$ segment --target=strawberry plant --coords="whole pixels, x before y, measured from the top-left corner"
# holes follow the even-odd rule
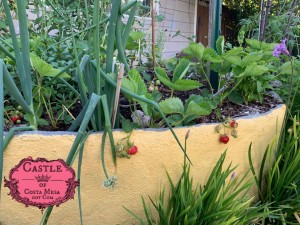
[[[167,115],[168,121],[174,126],[179,126],[192,124],[192,121],[202,116],[209,115],[217,106],[216,102],[208,97],[204,97],[200,95],[192,95],[186,100],[185,104],[178,98],[174,98],[176,97],[165,99],[158,103],[163,113]]]
[[[229,117],[228,117],[220,124],[216,126],[215,131],[220,134],[219,141],[222,143],[227,144],[229,141],[229,132],[232,137],[236,138],[238,137],[237,130],[238,125],[237,121]]]
[[[130,141],[130,137],[132,130],[131,130],[125,138],[123,138],[116,143],[116,153],[117,157],[122,158],[129,158],[133,155],[134,155],[138,152],[138,148],[134,143]]]
[[[154,70],[157,77],[164,85],[168,86],[171,90],[171,97],[173,96],[174,90],[179,91],[185,91],[192,90],[198,88],[202,86],[202,84],[197,81],[189,79],[184,79],[188,70],[190,66],[190,61],[186,59],[181,59],[175,68],[173,74],[172,80],[169,78],[164,69],[157,67]]]

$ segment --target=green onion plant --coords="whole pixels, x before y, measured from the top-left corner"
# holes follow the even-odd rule
[[[82,110],[77,117],[69,129],[71,131],[78,131],[66,161],[67,165],[72,165],[78,154],[80,159],[79,167],[81,164],[83,147],[90,131],[103,131],[101,150],[101,157],[104,173],[107,179],[110,178],[106,170],[104,162],[104,145],[107,135],[110,142],[114,164],[116,165],[116,156],[111,121],[115,95],[116,82],[110,78],[109,74],[113,73],[118,74],[118,69],[113,60],[116,56],[118,61],[125,65],[125,70],[129,72],[129,66],[125,54],[125,47],[134,22],[135,13],[140,3],[136,0],[131,1],[123,6],[121,6],[121,0],[112,0],[111,9],[110,14],[106,14],[101,1],[95,1],[91,17],[86,0],[83,16],[85,16],[87,26],[84,30],[79,30],[71,24],[71,18],[66,17],[52,0],[45,0],[48,6],[63,20],[71,32],[70,37],[66,37],[62,41],[71,39],[74,46],[74,51],[75,59],[70,65],[60,71],[50,79],[46,85],[50,85],[54,80],[60,81],[71,89],[74,93],[79,94],[82,106]],[[32,67],[31,69],[28,23],[26,12],[26,5],[28,2],[24,0],[16,0],[17,6],[17,16],[19,20],[20,35],[16,34],[9,6],[9,0],[1,0],[9,27],[12,46],[5,45],[3,41],[0,42],[0,48],[6,56],[7,56],[16,63],[16,74],[20,82],[19,88],[9,71],[3,60],[0,59],[0,121],[1,131],[0,135],[4,135],[3,129],[4,125],[3,117],[4,107],[3,101],[4,95],[4,89],[8,90],[10,96],[21,106],[28,119],[29,125],[24,127],[12,128],[0,142],[0,192],[1,188],[3,161],[3,154],[5,149],[15,132],[26,130],[38,130],[38,124],[37,116],[33,104],[33,88]],[[121,92],[135,99],[153,106],[161,116],[169,128],[181,149],[187,157],[183,147],[159,106],[156,102],[150,100],[145,97],[135,94],[126,89],[121,88]],[[77,81],[78,91],[60,76],[71,67],[76,65],[76,77],[72,77]],[[79,36],[86,38],[89,47],[82,52],[78,52],[76,47]],[[48,207],[44,212],[42,220],[40,224],[46,224],[54,207]],[[122,21],[122,17],[125,12],[129,12],[129,18],[125,26]],[[80,219],[82,224],[81,200],[79,196]],[[104,57],[100,50],[101,50],[105,45],[105,54]],[[6,49],[13,48],[13,54]]]

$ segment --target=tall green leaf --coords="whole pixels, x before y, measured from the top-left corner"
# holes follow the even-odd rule
[[[190,65],[190,61],[186,59],[182,58],[184,59],[180,59],[180,60],[176,67],[174,71],[173,76],[172,82],[174,83],[178,80],[184,78],[188,70]]]

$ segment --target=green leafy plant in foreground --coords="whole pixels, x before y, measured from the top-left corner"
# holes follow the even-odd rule
[[[231,164],[223,169],[226,156],[226,152],[221,155],[204,185],[194,185],[190,172],[191,167],[184,158],[183,172],[176,185],[167,173],[171,193],[167,194],[165,188],[161,191],[157,201],[150,197],[151,207],[147,205],[145,199],[142,198],[145,219],[138,216],[129,209],[125,208],[133,217],[143,225],[152,225],[156,224],[163,225],[177,225],[181,224],[188,225],[212,224],[221,225],[242,225],[257,224],[272,212],[265,211],[265,206],[261,205],[253,205],[253,198],[247,196],[252,188],[252,182],[246,179],[249,176],[247,172],[240,180],[235,176],[235,172],[236,167],[232,167]],[[153,213],[153,208],[156,213]]]
[[[283,131],[278,144],[276,144],[276,139],[272,144],[268,146],[263,157],[259,173],[255,173],[251,155],[251,144],[249,148],[249,157],[250,167],[255,179],[258,190],[259,201],[264,204],[268,204],[270,208],[278,209],[280,213],[280,217],[275,218],[269,217],[266,224],[300,224],[298,213],[300,210],[300,172],[299,168],[300,162],[300,153],[299,149],[300,145],[300,128],[298,120],[295,117],[293,121],[293,126],[289,130],[289,132]]]

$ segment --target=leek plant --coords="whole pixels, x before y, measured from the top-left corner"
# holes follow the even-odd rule
[[[104,162],[104,143],[108,134],[111,147],[114,165],[116,165],[116,155],[112,130],[111,120],[115,98],[115,92],[116,82],[110,78],[109,74],[118,72],[118,68],[114,64],[114,55],[124,65],[127,72],[130,70],[125,55],[125,48],[134,20],[135,12],[138,6],[138,1],[134,0],[121,7],[121,0],[112,0],[112,5],[110,15],[100,14],[101,8],[99,1],[94,1],[92,21],[88,14],[89,10],[85,10],[88,23],[88,27],[76,33],[75,29],[66,17],[57,10],[50,0],[46,0],[54,12],[64,20],[72,32],[71,38],[73,42],[75,59],[70,65],[55,75],[48,83],[50,83],[58,78],[74,91],[74,89],[60,76],[72,66],[76,64],[76,79],[78,84],[80,97],[82,105],[82,110],[72,125],[69,130],[74,131],[79,130],[66,160],[67,165],[72,165],[79,153],[79,165],[81,165],[83,147],[90,131],[103,131],[101,150],[101,157],[104,173],[107,179],[110,178],[106,170]],[[6,88],[10,94],[23,109],[27,116],[29,121],[29,126],[11,129],[4,139],[0,141],[0,187],[1,187],[3,160],[3,153],[9,141],[13,136],[14,132],[21,130],[35,130],[39,127],[33,105],[32,91],[33,81],[31,77],[31,71],[29,37],[26,12],[26,1],[22,0],[16,0],[17,4],[17,15],[19,19],[20,29],[20,36],[18,37],[15,31],[12,18],[9,7],[8,0],[1,0],[3,5],[10,30],[10,36],[12,40],[14,53],[12,54],[8,51],[3,51],[6,55],[16,62],[17,70],[17,74],[20,80],[21,87],[19,90],[16,84],[3,61],[4,60],[0,60],[0,98],[1,105],[0,112],[0,118],[1,134],[3,137],[3,129],[4,125],[3,116],[4,107],[3,102],[3,89]],[[178,138],[157,103],[142,96],[140,96],[122,87],[120,91],[132,98],[151,105],[160,114],[172,133],[182,151],[185,151]],[[100,27],[107,24],[106,51],[105,64],[101,60]],[[81,34],[85,34],[88,39],[88,49],[83,53],[78,53],[76,47],[76,37]],[[45,211],[42,219],[41,224],[46,224],[54,207],[48,207]],[[129,10],[129,18],[125,27],[122,22],[122,15]],[[79,195],[80,219],[82,224],[82,217],[80,197]],[[1,50],[6,49],[4,45],[0,45]],[[20,46],[17,40],[20,39]]]
[[[29,127],[12,128],[3,141],[1,137],[0,147],[0,192],[1,190],[2,177],[3,169],[3,154],[5,147],[6,147],[16,131],[25,130],[36,130],[38,125],[33,105],[32,90],[31,65],[30,62],[29,36],[27,24],[26,8],[25,1],[20,0],[16,1],[18,10],[17,12],[19,17],[19,31],[20,29],[19,41],[17,36],[10,11],[9,4],[7,0],[2,0],[4,10],[11,35],[12,45],[14,52],[14,56],[9,53],[9,51],[4,51],[8,56],[15,61],[16,65],[16,73],[19,78],[21,87],[19,90],[16,84],[3,61],[4,60],[0,60],[0,76],[1,82],[0,89],[0,104],[1,118],[0,122],[1,136],[3,138],[4,122],[3,114],[4,110],[4,103],[3,99],[4,91],[4,86],[8,91],[12,98],[13,97],[22,108],[26,114],[29,122]],[[5,49],[5,47],[0,43],[1,49]]]

